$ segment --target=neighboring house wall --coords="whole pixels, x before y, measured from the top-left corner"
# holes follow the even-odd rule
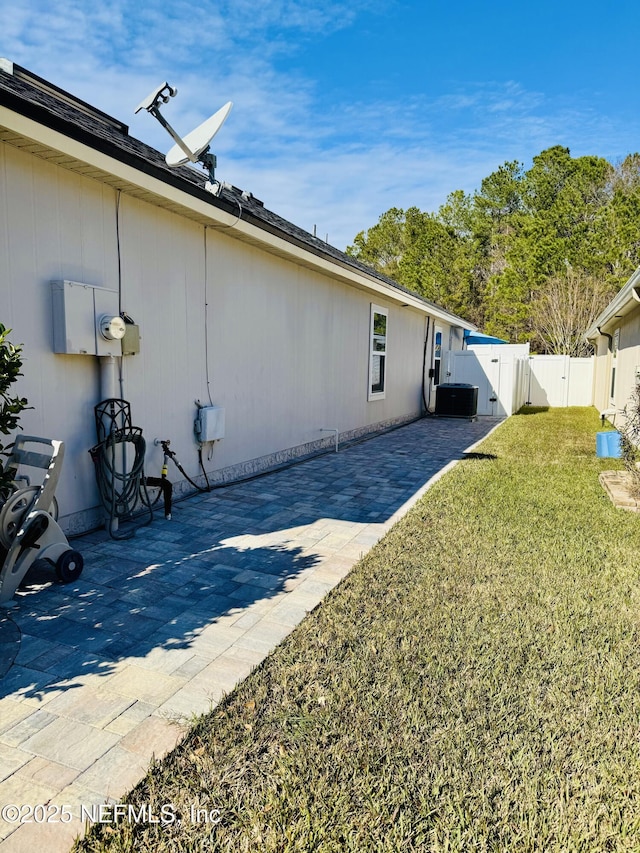
[[[122,360],[122,397],[131,403],[133,424],[142,427],[147,441],[147,474],[158,476],[163,456],[152,440],[167,437],[190,477],[199,474],[193,427],[197,399],[226,408],[226,437],[203,454],[206,468],[211,475],[247,473],[332,443],[332,436],[321,429],[337,429],[345,437],[413,418],[420,413],[426,313],[377,293],[373,294],[236,239],[225,227],[208,227],[0,142],[0,282],[0,320],[12,330],[11,341],[24,344],[24,376],[17,387],[33,406],[20,419],[25,433],[63,439],[67,450],[58,496],[65,528],[78,531],[96,523],[98,498],[88,449],[96,442],[93,406],[102,399],[98,358],[53,353],[51,281],[67,279],[117,290],[121,271],[121,307],[141,326],[141,352]],[[371,303],[388,310],[385,399],[368,400]],[[461,348],[462,332],[438,319],[451,348]],[[431,353],[434,321],[427,352]]]
[[[614,355],[612,346],[607,338],[601,337],[597,343],[597,350],[594,386],[594,405],[602,412],[610,412],[613,418],[614,412],[619,415],[628,403],[635,384],[636,373],[640,370],[640,309],[636,315],[623,318],[615,331],[619,331],[619,341],[617,353]],[[615,383],[612,379],[615,370]]]
[[[593,343],[596,351],[594,378],[594,404],[600,412],[607,413],[615,422],[620,423],[620,416],[629,401],[636,383],[636,378],[640,373],[640,268],[634,274],[598,318],[587,334],[588,339]]]
[[[620,325],[619,348],[616,360],[616,375],[615,404],[618,409],[624,408],[629,401],[631,394],[636,382],[636,377],[640,371],[640,305],[634,312],[626,317]]]
[[[612,338],[611,345],[607,338],[601,338],[598,344],[598,352],[605,353],[597,358],[598,366],[598,395],[596,405],[601,411],[612,408],[618,412],[622,411],[629,401],[635,382],[637,372],[640,371],[640,305],[633,312],[623,317],[611,332]],[[615,371],[615,380],[612,397],[611,392],[614,369]],[[617,352],[612,352],[617,342]]]

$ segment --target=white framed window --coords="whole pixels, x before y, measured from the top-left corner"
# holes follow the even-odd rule
[[[442,328],[435,326],[434,351],[433,350],[434,362],[434,379],[433,383],[435,387],[441,383],[441,369],[443,345],[443,333]]]
[[[388,317],[388,310],[372,303],[370,318],[370,346],[368,400],[384,399],[386,392],[386,369],[387,347]]]

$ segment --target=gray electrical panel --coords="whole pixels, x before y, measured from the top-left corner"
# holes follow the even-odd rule
[[[98,332],[98,322],[103,315],[119,316],[119,296],[117,291],[83,283],[65,280],[51,282],[53,305],[53,348],[56,353],[95,355],[102,356],[120,356],[122,352],[120,340],[107,340]]]

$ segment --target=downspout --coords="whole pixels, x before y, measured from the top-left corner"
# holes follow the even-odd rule
[[[611,354],[613,349],[613,337],[607,333],[603,332],[599,326],[596,329],[599,335],[608,338],[608,347],[607,354]],[[601,419],[603,425],[606,414],[606,408],[601,414]],[[611,366],[611,362],[608,360],[607,367],[608,372]],[[611,385],[611,375],[609,372],[609,382]],[[606,399],[610,401],[610,391]],[[594,372],[594,385],[595,383],[595,370]]]
[[[599,335],[607,338],[608,340],[608,350],[611,351],[612,349],[612,340],[613,340],[612,336],[607,333],[603,332],[600,327],[596,327],[596,329]]]
[[[122,295],[122,256],[120,226],[120,216],[121,190],[117,189],[116,194],[115,223],[116,229],[117,264],[118,276],[118,312],[121,317],[123,312]],[[124,386],[125,382],[124,371],[124,358],[121,356],[119,360],[118,369],[119,399],[124,400]],[[103,393],[102,400],[112,397],[118,397],[114,388],[112,394],[106,395]],[[106,375],[108,369],[104,365],[103,374]]]
[[[425,336],[423,352],[422,375],[422,399],[424,407],[424,417],[434,414],[430,410],[428,404],[428,397],[430,399],[432,378],[431,373],[431,368],[429,368],[429,388],[428,395],[425,387],[426,383],[428,342],[431,323],[431,317],[427,315],[427,326]]]

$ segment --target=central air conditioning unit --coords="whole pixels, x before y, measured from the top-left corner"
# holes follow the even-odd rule
[[[477,416],[478,386],[464,383],[444,383],[436,386],[436,402],[435,415],[443,417],[455,417],[472,419]]]

